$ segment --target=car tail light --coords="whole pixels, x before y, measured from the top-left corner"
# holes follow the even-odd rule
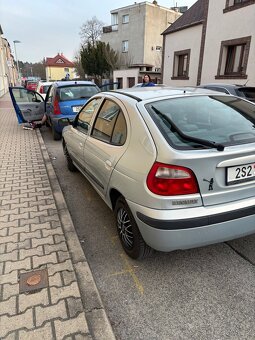
[[[44,94],[42,93],[44,93],[43,90],[43,86],[41,86],[40,89],[40,93]]]
[[[57,95],[54,100],[53,107],[53,113],[57,115],[57,114],[61,114],[59,103],[59,99]]]
[[[194,194],[199,192],[197,181],[195,176],[193,172],[189,169],[181,166],[171,165],[155,162],[152,167],[147,177],[147,186],[150,191],[158,195],[166,196],[181,195]]]

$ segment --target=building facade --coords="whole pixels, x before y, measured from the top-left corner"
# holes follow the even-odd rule
[[[8,87],[16,85],[18,81],[18,74],[16,65],[14,61],[14,58],[12,54],[11,47],[7,39],[2,37],[3,33],[1,26],[0,27],[0,97],[4,95],[4,94],[8,92]]]
[[[152,3],[148,2],[137,3],[117,9],[111,11],[111,25],[104,27],[101,41],[109,44],[111,48],[118,52],[120,59],[120,70],[125,69],[122,76],[118,71],[118,78],[122,79],[123,87],[128,87],[128,83],[138,82],[138,77],[142,78],[142,74],[146,72],[151,74],[152,78],[158,77],[161,72],[162,56],[162,50],[163,38],[161,33],[182,14],[176,10],[169,9],[158,5],[157,0]],[[140,70],[141,74],[137,73],[134,68]],[[129,67],[133,69],[128,71]]]
[[[250,86],[255,86],[255,65],[254,61],[255,49],[255,27],[254,23],[255,15],[255,0],[198,0],[186,13],[163,32],[164,40],[163,71],[163,82],[168,85],[183,86],[189,85],[193,86],[208,83],[225,83],[246,84]]]
[[[46,58],[46,64],[45,62],[46,72],[46,80],[49,81],[54,81],[64,79],[73,79],[77,77],[75,70],[75,64],[70,61],[61,53],[52,58]]]

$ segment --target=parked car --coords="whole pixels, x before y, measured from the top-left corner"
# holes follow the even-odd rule
[[[36,91],[41,94],[44,99],[45,99],[47,92],[49,88],[52,84],[52,82],[49,82],[43,81],[42,80],[38,82],[37,86]]]
[[[225,93],[227,94],[231,94],[239,97],[244,98],[250,101],[255,102],[255,87],[251,87],[242,85],[229,84],[217,83],[213,83],[209,84],[204,84],[199,86],[199,87]]]
[[[46,108],[47,122],[51,126],[54,139],[57,140],[61,139],[63,125],[59,124],[59,120],[63,118],[67,118],[72,121],[76,115],[91,96],[101,91],[94,82],[90,81],[57,81],[52,84],[47,93],[45,100],[46,104]]]
[[[72,123],[63,129],[62,140],[63,148],[69,170],[74,172],[77,168],[90,182],[109,207],[114,211],[119,238],[126,253],[131,257],[137,259],[147,256],[154,250],[167,251],[197,247],[238,238],[255,232],[255,205],[254,196],[255,174],[255,105],[233,96],[196,88],[152,88],[130,89],[99,93],[91,98],[77,115]]]
[[[25,86],[27,90],[36,90],[37,86],[37,82],[35,81],[31,81],[29,80],[27,81]]]
[[[91,81],[58,81],[53,83],[52,83],[48,90],[45,100],[42,97],[37,91],[35,96],[35,94],[29,90],[19,87],[10,88],[10,92],[19,122],[24,122],[37,120],[41,120],[45,112],[47,116],[47,124],[51,127],[54,140],[60,140],[63,128],[63,124],[59,124],[59,120],[63,118],[67,118],[72,121],[78,112],[91,96],[101,91],[96,84]]]

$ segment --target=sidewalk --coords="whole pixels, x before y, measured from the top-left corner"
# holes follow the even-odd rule
[[[0,99],[0,339],[16,340],[43,339],[77,339],[114,340],[115,338],[90,270],[77,236],[60,187],[39,130],[28,131],[19,126],[8,93]]]

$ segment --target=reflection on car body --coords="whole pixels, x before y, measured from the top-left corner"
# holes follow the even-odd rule
[[[190,248],[224,241],[250,234],[255,232],[255,206],[254,195],[255,173],[255,105],[242,99],[197,88],[167,88],[161,89],[153,87],[149,89],[132,89],[104,92],[93,96],[78,114],[72,124],[64,128],[62,141],[68,167],[72,171],[79,169],[115,214],[118,234],[123,247],[127,254],[134,258],[141,258],[150,254],[153,249],[164,251]]]

